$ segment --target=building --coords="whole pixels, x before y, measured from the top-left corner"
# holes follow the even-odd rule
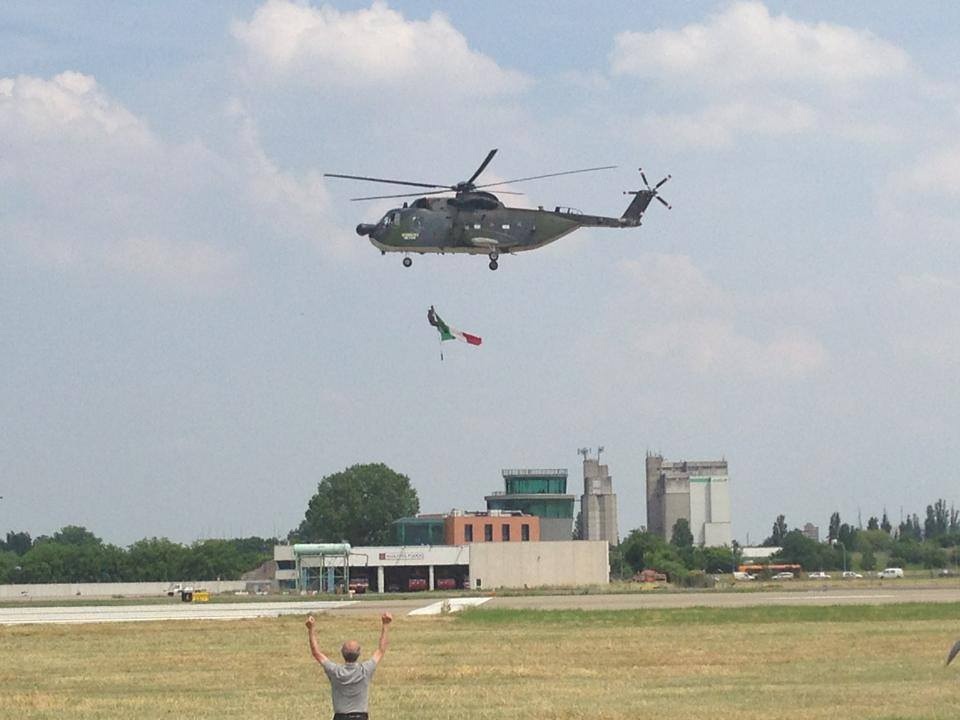
[[[436,545],[445,544],[444,537],[444,528],[445,514],[421,514],[414,517],[406,517],[395,520],[391,524],[391,537],[394,544],[402,546],[407,545]]]
[[[646,460],[647,530],[669,541],[675,524],[680,518],[688,520],[695,544],[706,546],[731,545],[732,539],[728,485],[728,468],[726,460],[666,462],[661,455],[648,454]]]
[[[517,511],[501,510],[493,510],[485,512],[464,512],[455,510],[444,518],[444,544],[448,545],[491,542],[540,542],[540,518]]]
[[[608,472],[608,466],[599,464],[599,451],[597,459],[588,458],[586,449],[584,452],[583,470],[584,476],[584,492],[581,498],[581,539],[586,540],[605,540],[612,546],[619,545],[617,502],[617,498],[612,489],[612,479]]]
[[[477,589],[603,585],[609,582],[608,546],[606,542],[567,542],[483,542],[466,545],[397,547],[347,547],[347,552],[330,543],[330,553],[324,554],[322,545],[307,546],[297,553],[298,545],[279,545],[274,547],[274,559],[277,565],[276,578],[281,589],[300,591],[330,591],[347,587],[362,587],[372,592],[470,588]]]
[[[485,497],[488,511],[519,511],[540,518],[540,540],[545,541],[564,541],[572,539],[575,496],[567,494],[567,469],[506,469],[502,471],[505,490]]]
[[[816,542],[820,542],[819,528],[820,527],[807,521],[802,530],[802,534],[809,539]]]

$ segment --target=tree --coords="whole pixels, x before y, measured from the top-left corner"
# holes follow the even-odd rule
[[[102,541],[91,532],[81,526],[67,525],[53,535],[52,541],[64,545],[81,546],[90,544],[93,545],[100,545]]]
[[[860,568],[866,571],[872,571],[876,569],[876,560],[874,552],[872,548],[868,546],[863,551],[861,555]]]
[[[383,464],[359,464],[323,478],[318,485],[317,493],[311,498],[303,521],[295,532],[296,538],[303,542],[348,542],[354,545],[377,545],[388,541],[391,522],[399,518],[414,515],[419,511],[419,499],[407,476],[397,473]]]
[[[763,546],[770,547],[782,546],[783,541],[788,532],[787,526],[785,520],[785,515],[779,514],[773,524],[771,536],[764,541]]]
[[[583,525],[582,510],[577,512],[574,523],[574,528],[572,534],[572,540],[583,540]]]
[[[874,531],[880,529],[880,525],[878,519],[874,516],[872,516],[868,519],[867,528],[868,531]]]
[[[169,582],[190,579],[195,580],[207,578],[187,578],[186,569],[190,550],[182,545],[163,538],[153,538],[138,540],[130,546],[127,552],[130,581],[165,581]]]
[[[833,512],[830,518],[828,532],[828,541],[832,542],[839,539],[839,534],[841,523],[839,512]]]
[[[11,531],[6,533],[6,541],[0,544],[4,547],[0,548],[14,553],[19,556],[24,555],[32,546],[31,535],[27,532],[13,532]]]
[[[800,530],[794,530],[785,534],[781,543],[781,550],[771,557],[785,562],[799,564],[806,570],[832,569],[840,565],[836,558],[836,552],[841,552],[828,545],[819,543],[806,537]]]
[[[675,523],[672,529],[670,544],[678,548],[685,548],[692,547],[693,543],[693,537],[688,520],[684,518],[679,518]]]
[[[881,530],[882,530],[888,534],[890,534],[893,528],[887,514],[886,509],[884,509],[880,525]]]

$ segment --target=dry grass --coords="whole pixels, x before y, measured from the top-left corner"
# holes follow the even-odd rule
[[[606,613],[475,612],[465,617],[397,618],[392,647],[376,678],[371,713],[376,719],[487,718],[572,718],[770,719],[911,718],[956,720],[960,715],[960,668],[943,668],[944,652],[960,633],[960,613],[954,608],[926,612],[894,605],[883,610],[850,610],[847,617],[813,609],[762,611],[674,611]],[[0,718],[298,718],[331,716],[328,688],[320,670],[309,656],[302,620],[290,617],[236,622],[182,622],[0,628]],[[367,617],[323,616],[317,623],[322,644],[332,652],[346,636],[357,636],[369,651],[377,638],[374,614]]]

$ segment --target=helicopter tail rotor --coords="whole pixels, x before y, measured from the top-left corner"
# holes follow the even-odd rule
[[[668,209],[672,209],[671,205],[658,194],[659,189],[672,178],[669,174],[651,187],[641,167],[639,171],[645,188],[637,191],[625,191],[624,194],[634,195],[633,199],[628,207],[624,212],[621,219],[627,223],[639,225],[643,214],[654,198]]]

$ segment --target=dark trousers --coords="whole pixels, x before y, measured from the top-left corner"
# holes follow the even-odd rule
[[[352,713],[335,713],[333,720],[368,720],[368,713],[364,712],[356,712]]]

